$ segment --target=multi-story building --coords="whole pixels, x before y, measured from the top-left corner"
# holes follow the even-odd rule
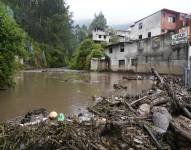
[[[186,14],[171,10],[167,9],[163,9],[161,10],[156,12],[150,15],[135,22],[131,27],[131,31],[130,38],[134,40],[149,38],[153,37],[170,32],[174,32],[176,31],[178,27],[178,23],[182,21],[185,18]]]
[[[109,32],[105,31],[104,29],[96,28],[92,31],[92,40],[96,42],[104,42],[109,43],[110,37]]]
[[[114,71],[123,70],[128,71],[130,70],[136,72],[150,72],[150,68],[154,67],[161,73],[181,74],[184,68],[188,62],[188,45],[185,39],[190,39],[191,32],[190,27],[191,29],[191,20],[187,14],[178,12],[171,10],[163,9],[159,11],[140,20],[135,22],[131,27],[129,37],[129,41],[114,43],[108,45],[105,50],[106,55],[110,58],[109,63],[110,69]],[[175,45],[172,44],[172,35],[174,34]],[[183,32],[184,34],[180,34]]]
[[[119,42],[126,42],[130,40],[130,31],[128,30],[116,30],[115,33],[116,37],[117,35],[118,37]]]

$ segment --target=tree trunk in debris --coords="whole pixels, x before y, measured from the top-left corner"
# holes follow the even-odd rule
[[[190,120],[191,118],[191,114],[187,108],[181,103],[178,97],[176,97],[176,95],[174,91],[170,86],[168,83],[164,82],[163,78],[162,78],[154,68],[151,68],[151,70],[154,75],[161,84],[166,91],[167,91],[168,95],[172,98],[172,102],[175,109],[181,110]]]

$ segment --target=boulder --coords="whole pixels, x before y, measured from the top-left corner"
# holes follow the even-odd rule
[[[170,122],[172,118],[172,117],[166,108],[162,107],[153,107],[152,112],[153,112],[152,119],[155,126],[163,130],[160,131],[165,133],[167,130],[169,126]]]

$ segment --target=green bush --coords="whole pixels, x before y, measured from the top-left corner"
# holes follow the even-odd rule
[[[74,56],[74,58],[71,65],[71,68],[76,69],[88,69],[90,68],[90,64],[91,58],[96,57],[94,58],[99,58],[103,56],[104,56],[104,50],[103,45],[94,43],[91,39],[87,39],[85,40],[81,43]]]
[[[5,6],[1,1],[0,4],[0,88],[7,88],[13,85],[13,76],[16,70],[17,66],[17,64],[15,60],[15,56],[22,57],[24,57],[26,54],[24,43],[25,36],[24,33],[19,27],[16,23],[14,19],[10,16],[9,15]]]

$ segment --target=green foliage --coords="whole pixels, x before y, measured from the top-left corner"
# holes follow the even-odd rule
[[[69,8],[66,4],[64,0],[3,0],[14,10],[14,15],[17,21],[28,34],[32,37],[34,41],[39,43],[39,47],[46,45],[43,49],[45,56],[48,57],[47,64],[48,67],[58,67],[66,65],[64,59],[66,54],[72,54],[72,52],[75,47],[75,39],[73,33],[73,29],[72,24],[73,22],[71,18],[72,16],[70,12],[69,13]],[[36,53],[39,52],[38,48]]]
[[[101,44],[97,44],[92,41],[93,40],[87,39],[85,40],[81,43],[79,47],[76,51],[76,53],[74,57],[73,63],[71,65],[72,68],[79,69],[89,69],[90,65],[91,58],[96,57],[96,58],[100,58],[100,57],[104,56],[104,52],[103,52],[104,50],[102,45]]]
[[[92,22],[89,27],[89,32],[90,32],[96,28],[105,29],[107,28],[107,21],[102,12],[100,12],[97,16],[96,13]]]
[[[79,25],[76,25],[74,29],[75,31],[75,36],[77,44],[78,45],[79,44],[86,39],[88,35],[88,31],[87,26],[83,25],[81,28]]]
[[[13,77],[15,70],[17,66],[17,62],[15,60],[15,56],[22,57],[24,57],[26,54],[24,42],[25,37],[24,33],[19,27],[16,23],[14,19],[11,16],[10,17],[5,5],[1,2],[0,3],[0,18],[1,16],[0,23],[0,88],[4,88],[12,86],[14,82],[13,81]]]

